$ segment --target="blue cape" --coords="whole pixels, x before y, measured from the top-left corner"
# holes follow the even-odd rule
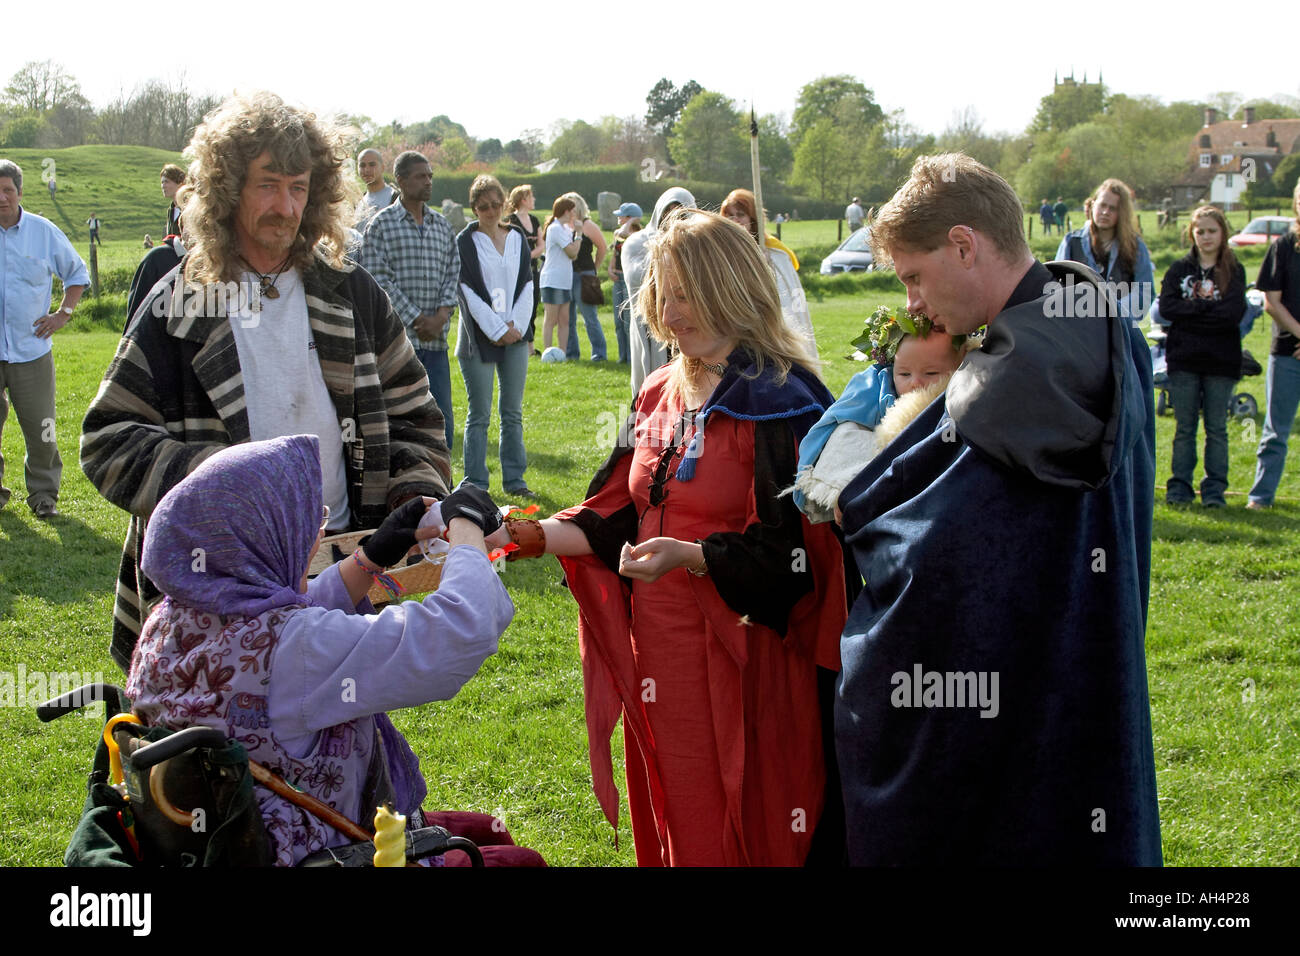
[[[840,498],[846,538],[865,582],[842,637],[843,668],[836,696],[836,740],[845,797],[850,861],[858,865],[1160,865],[1161,850],[1144,648],[1154,487],[1154,424],[1149,351],[1140,333],[1117,319],[1051,319],[1042,290],[1053,274],[1036,263],[947,390],[852,481]]]

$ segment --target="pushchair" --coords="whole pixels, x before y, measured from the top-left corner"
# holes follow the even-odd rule
[[[228,740],[220,730],[197,726],[177,731],[144,727],[132,713],[123,691],[109,684],[90,684],[37,706],[37,718],[46,723],[100,700],[105,701],[105,724],[94,758],[81,817],[63,861],[69,866],[269,866],[274,859],[254,793],[254,785],[266,787],[332,826],[356,842],[315,852],[300,862],[299,866],[373,866],[376,850],[374,835],[251,759],[240,744]],[[398,846],[404,836],[406,865],[459,848],[468,856],[472,867],[484,866],[482,854],[472,841],[438,826],[427,826],[397,834]]]
[[[1156,403],[1157,415],[1167,415],[1172,408],[1168,387],[1167,356],[1166,350],[1167,332],[1170,323],[1159,315],[1158,300],[1153,302],[1147,314],[1151,326],[1146,336],[1152,343],[1150,347],[1153,369],[1153,383],[1158,392]],[[1247,308],[1239,327],[1239,333],[1243,339],[1251,330],[1256,320],[1264,311],[1264,294],[1253,288],[1253,284],[1246,294]],[[1229,415],[1238,419],[1253,418],[1258,414],[1258,402],[1250,392],[1236,392],[1229,399]],[[1248,350],[1243,349],[1240,379],[1262,374],[1263,368]]]

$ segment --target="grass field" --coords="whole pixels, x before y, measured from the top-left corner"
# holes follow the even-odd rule
[[[1300,639],[1291,587],[1300,568],[1300,464],[1292,461],[1270,513],[1244,511],[1244,492],[1252,480],[1259,420],[1230,424],[1230,507],[1218,511],[1157,505],[1147,650],[1165,861],[1178,866],[1300,865]],[[591,793],[576,637],[577,611],[553,558],[509,565],[504,576],[518,609],[499,651],[455,699],[399,713],[394,718],[422,759],[432,807],[478,810],[502,815],[516,838],[561,865],[631,865],[634,861],[625,805],[617,843]],[[3,437],[7,482],[15,497],[0,513],[0,674],[74,671],[121,681],[107,653],[113,582],[127,517],[92,489],[76,463],[81,420],[116,346],[122,315],[112,314],[113,300],[106,300],[104,327],[80,319],[54,339],[59,388],[57,438],[65,463],[59,519],[38,523],[23,504],[22,433],[12,420]],[[5,812],[0,828],[0,865],[57,865],[78,816],[99,722],[75,717],[42,726],[24,702],[0,700],[7,772],[0,783]],[[548,513],[581,500],[590,477],[606,453],[602,443],[630,398],[624,366],[586,363],[532,363],[525,398],[525,438],[530,458],[528,480]],[[827,384],[836,394],[862,366],[845,359],[863,318],[878,304],[902,304],[901,288],[888,273],[807,282]],[[783,227],[783,237],[800,253],[806,276],[835,242],[835,222],[798,222]],[[135,199],[151,222],[164,216],[155,173],[170,154],[141,157],[145,186]],[[107,242],[100,260],[131,269],[140,256],[138,237]],[[1157,419],[1157,483],[1167,479],[1174,422]],[[59,159],[60,202],[68,189],[67,219],[77,221],[75,166]],[[1176,242],[1149,234],[1158,274],[1179,253]],[[1266,319],[1245,342],[1258,358],[1268,354]],[[39,191],[40,157],[25,161],[29,196]],[[454,405],[463,423],[465,398],[458,371],[453,373]],[[1049,259],[1057,243],[1035,236],[1035,253]],[[1239,386],[1264,401],[1263,376]],[[612,355],[613,321],[607,306],[601,313]],[[488,461],[498,493],[499,475],[491,444]],[[1242,256],[1253,279],[1260,257]]]
[[[1300,468],[1290,467],[1273,512],[1245,512],[1242,494],[1253,474],[1255,423],[1232,424],[1230,507],[1217,512],[1156,506],[1148,654],[1158,780],[1166,862],[1173,865],[1286,865],[1300,863],[1297,762],[1300,757],[1300,648],[1289,586],[1300,567]],[[499,813],[520,841],[540,849],[554,864],[631,865],[632,843],[624,809],[618,849],[590,790],[576,641],[577,608],[561,584],[558,563],[550,558],[507,567],[505,579],[519,610],[499,650],[456,698],[395,715],[422,760],[431,790],[427,805]],[[23,504],[21,432],[11,423],[3,443],[14,500],[0,514],[0,672],[77,671],[119,678],[106,652],[112,587],[126,517],[94,492],[76,465],[80,421],[116,344],[116,334],[98,331],[56,337],[59,398],[57,437],[66,464],[59,520],[37,523]],[[0,710],[8,768],[0,787],[7,813],[0,827],[0,864],[57,864],[81,806],[84,776],[99,727],[96,721],[73,718],[42,726],[26,707]],[[525,402],[525,436],[530,454],[529,480],[547,513],[578,501],[605,452],[600,440],[629,397],[624,368],[587,362],[549,366],[533,362]],[[863,316],[876,304],[902,301],[896,292],[824,297],[812,305],[828,385],[837,392],[861,366],[843,358]],[[1168,476],[1172,418],[1158,419],[1158,481]],[[1246,343],[1259,356],[1267,352],[1262,325]],[[465,399],[456,373],[455,406],[463,421]],[[1263,401],[1263,378],[1242,383]],[[604,310],[604,326],[613,348],[612,317]]]

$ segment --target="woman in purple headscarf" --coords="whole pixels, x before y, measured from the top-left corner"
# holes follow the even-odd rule
[[[162,499],[146,532],[142,565],[166,596],[147,620],[133,656],[126,690],[145,723],[178,729],[194,725],[214,726],[245,747],[250,757],[358,823],[369,823],[377,803],[389,798],[414,827],[423,824],[420,805],[427,792],[414,754],[385,711],[452,697],[491,653],[514,614],[513,604],[487,558],[483,536],[501,521],[490,499],[476,488],[457,491],[439,504],[450,544],[439,589],[423,600],[395,603],[376,615],[365,596],[375,574],[402,559],[416,542],[417,525],[433,499],[414,499],[396,509],[363,547],[307,583],[307,571],[322,539],[324,524],[318,440],[310,435],[235,445],[213,455]],[[350,839],[273,792],[258,789],[259,806],[278,865],[292,865],[318,850],[347,843]],[[532,850],[502,846],[505,865],[542,861]],[[429,822],[448,824],[436,813]],[[438,533],[421,528],[420,538]]]

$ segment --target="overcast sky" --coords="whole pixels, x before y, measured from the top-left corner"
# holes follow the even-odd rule
[[[176,79],[182,70],[191,89],[223,95],[235,89],[267,88],[320,112],[364,113],[379,122],[413,122],[445,113],[475,137],[508,141],[530,126],[547,132],[556,121],[645,114],[645,95],[661,76],[680,85],[692,79],[762,113],[792,113],[801,85],[821,75],[848,73],[862,81],[886,110],[901,108],[921,131],[940,133],[959,109],[974,106],[988,131],[1020,131],[1027,125],[1057,72],[1095,80],[1099,69],[1110,91],[1198,101],[1220,90],[1235,90],[1247,98],[1300,94],[1294,59],[1283,36],[1272,55],[1261,54],[1258,28],[1247,27],[1222,4],[1187,0],[1171,6],[1065,4],[1048,0],[991,4],[929,0],[908,3],[766,2],[761,7],[796,12],[798,21],[744,21],[745,4],[712,0],[596,0],[590,3],[544,2],[301,3],[240,0],[186,4],[65,0],[56,7],[28,3],[8,6],[0,75],[5,80],[27,60],[56,59],[73,72],[96,108],[148,78]],[[1230,38],[1242,27],[1251,34],[1250,52]],[[1205,55],[1215,38],[1222,38],[1218,54]],[[188,10],[210,19],[187,23]]]

